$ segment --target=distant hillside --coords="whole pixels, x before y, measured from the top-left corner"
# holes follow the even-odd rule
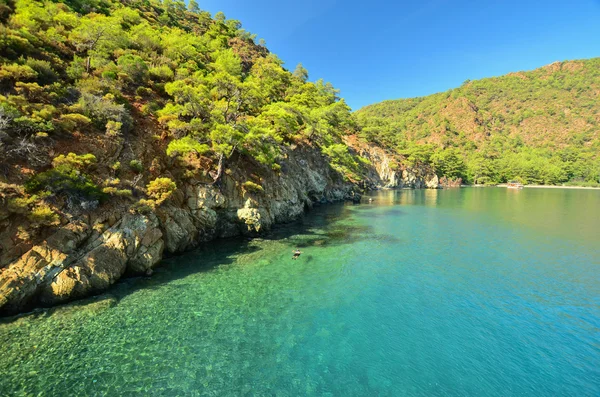
[[[410,163],[431,163],[440,175],[464,180],[473,183],[497,183],[516,178],[529,183],[556,184],[571,182],[577,184],[597,184],[600,177],[599,97],[600,93],[600,57],[595,59],[554,63],[533,71],[513,73],[505,76],[465,82],[461,87],[442,93],[420,98],[387,101],[365,107],[356,112],[362,135],[367,140],[381,143],[405,155]]]

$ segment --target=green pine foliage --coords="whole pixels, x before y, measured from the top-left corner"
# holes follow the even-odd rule
[[[412,165],[420,163],[433,165],[437,173],[448,178],[460,178],[471,183],[498,183],[516,179],[528,183],[551,184],[592,184],[600,182],[600,137],[598,133],[600,114],[597,98],[600,87],[600,58],[590,60],[556,63],[533,71],[516,73],[501,77],[465,82],[460,88],[422,98],[388,101],[365,107],[356,113],[362,138],[394,149],[405,157]]]
[[[30,194],[41,193],[46,195],[50,194],[55,195],[64,195],[84,199],[95,200],[99,200],[103,198],[103,194],[101,190],[94,182],[91,176],[85,172],[96,162],[95,156],[88,154],[79,156],[72,153],[65,155],[60,155],[53,160],[53,167],[49,170],[37,174],[30,179],[25,184],[25,191]]]
[[[222,12],[212,17],[196,1],[166,0],[0,0],[0,151],[0,181],[17,185],[22,193],[10,201],[10,213],[43,227],[59,224],[61,213],[92,209],[109,196],[126,202],[145,194],[134,207],[139,211],[154,210],[175,191],[178,181],[186,175],[197,175],[216,181],[227,172],[231,156],[250,158],[279,173],[286,147],[300,142],[319,148],[330,157],[335,167],[348,174],[355,173],[356,165],[341,143],[343,135],[356,129],[350,109],[329,82],[308,82],[308,72],[300,65],[292,72],[253,35],[243,29],[239,21],[226,18]],[[181,168],[169,170],[174,180],[159,176],[168,167]],[[261,188],[245,184],[245,189]]]
[[[220,171],[227,167],[227,160],[235,153],[251,157],[277,170],[283,147],[302,140],[323,148],[340,143],[342,135],[354,126],[349,108],[329,82],[308,82],[308,73],[300,64],[293,74],[283,67],[283,62],[256,41],[256,37],[242,29],[240,21],[228,19],[220,12],[213,18],[194,1],[185,3],[181,0],[62,0],[15,0],[3,3],[0,45],[0,146],[11,161],[17,161],[25,156],[30,164],[48,164],[50,160],[44,147],[32,151],[33,146],[49,145],[72,134],[104,133],[113,139],[126,139],[130,132],[137,133],[134,108],[140,109],[143,115],[156,118],[166,133],[168,155],[194,153],[214,159]]]

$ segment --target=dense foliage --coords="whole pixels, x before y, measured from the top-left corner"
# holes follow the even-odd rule
[[[472,183],[497,183],[515,179],[528,183],[557,184],[565,183],[594,185],[600,183],[600,107],[597,102],[600,89],[600,58],[592,60],[557,63],[529,72],[516,73],[501,77],[465,82],[460,88],[426,97],[404,100],[387,101],[366,107],[356,112],[362,136],[369,141],[375,141],[392,148],[405,155],[410,163],[431,163],[440,175],[450,178],[459,178]]]
[[[106,193],[124,196],[138,185],[139,175],[148,181],[148,175],[160,171],[160,160],[149,165],[125,151],[110,163],[99,157],[97,166],[84,172],[84,166],[68,163],[51,165],[53,158],[75,142],[82,142],[70,159],[76,160],[95,148],[97,155],[103,155],[104,148],[114,141],[118,146],[137,145],[143,133],[159,142],[163,155],[184,163],[202,157],[208,159],[201,164],[212,169],[210,174],[216,183],[228,167],[227,160],[237,153],[278,170],[283,147],[302,141],[323,149],[324,153],[331,153],[333,164],[352,174],[353,161],[346,165],[348,149],[340,144],[342,135],[354,126],[349,108],[329,82],[308,82],[308,73],[300,64],[293,73],[285,69],[282,62],[251,34],[242,29],[239,21],[228,19],[220,12],[213,17],[200,9],[196,1],[166,0],[0,0],[0,149],[3,153],[0,170],[7,182],[20,180],[31,194],[43,191],[52,195],[76,194],[95,199]],[[153,132],[145,132],[139,120],[154,120]],[[105,176],[120,173],[121,178],[104,184]],[[162,202],[169,196],[163,193],[153,201]],[[22,169],[32,169],[31,174],[23,174]]]

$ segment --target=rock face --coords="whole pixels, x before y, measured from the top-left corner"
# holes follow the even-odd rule
[[[379,147],[373,146],[361,147],[358,151],[360,155],[368,159],[372,165],[372,169],[368,176],[369,180],[374,183],[376,188],[387,188],[391,189],[398,188],[414,188],[419,189],[426,188],[435,189],[439,188],[439,181],[438,177],[431,168],[427,167],[415,168],[409,168],[401,164],[395,157]]]
[[[125,275],[150,274],[165,253],[172,254],[185,251],[216,238],[240,235],[254,235],[270,229],[274,224],[294,220],[314,204],[345,200],[360,201],[357,186],[347,181],[331,167],[326,157],[317,150],[307,145],[287,149],[280,171],[276,172],[242,157],[233,160],[218,184],[203,184],[196,180],[181,181],[175,194],[154,212],[147,214],[134,213],[125,208],[118,209],[108,203],[93,213],[74,219],[48,234],[39,243],[17,244],[7,238],[0,239],[0,315],[9,315],[40,306],[48,306],[100,293]],[[399,159],[376,147],[364,147],[356,150],[372,164],[365,169],[365,189],[386,188],[438,188],[438,177],[429,169],[411,169],[399,165]]]
[[[75,220],[57,229],[40,243],[31,247],[23,254],[0,268],[0,315],[8,315],[24,311],[37,306],[48,306],[98,293],[106,289],[126,274],[134,275],[148,273],[161,261],[164,252],[173,253],[185,251],[214,238],[256,234],[271,228],[274,224],[293,220],[314,204],[360,197],[352,184],[344,181],[319,152],[309,147],[298,147],[288,151],[280,173],[259,168],[261,177],[254,175],[248,164],[232,169],[221,180],[218,186],[191,181],[179,187],[176,195],[153,213],[145,214],[123,212],[98,211],[82,220]],[[259,181],[263,191],[247,191],[240,181],[253,179]]]

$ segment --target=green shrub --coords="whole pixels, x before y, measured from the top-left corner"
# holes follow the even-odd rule
[[[152,91],[151,89],[146,87],[141,86],[136,88],[136,95],[142,97],[149,95],[153,92]]]
[[[97,160],[95,156],[92,154],[77,155],[73,153],[69,153],[66,155],[60,155],[54,158],[52,162],[53,167],[58,169],[64,167],[79,169],[83,169],[88,167],[93,164],[95,164]]]
[[[145,115],[152,115],[156,113],[162,107],[157,102],[153,101],[151,101],[141,107],[141,112]]]
[[[142,58],[136,55],[127,54],[118,58],[117,64],[121,73],[119,73],[120,77],[124,74],[125,79],[135,84],[144,84],[148,77],[148,67]]]
[[[91,120],[87,117],[81,114],[75,113],[70,113],[66,114],[62,114],[57,122],[58,126],[63,130],[67,132],[73,132],[77,129],[83,128],[91,123]]]
[[[128,189],[119,189],[115,187],[111,186],[102,189],[103,193],[113,196],[122,197],[131,197],[134,195],[133,194],[132,190]]]
[[[132,190],[128,189],[119,189],[115,192],[116,196],[123,197],[132,197],[133,195],[133,194]]]
[[[155,204],[152,200],[141,199],[131,207],[131,210],[138,213],[143,214],[147,214],[151,213],[154,209],[155,208]]]
[[[90,199],[99,200],[104,197],[101,189],[95,184],[89,176],[81,171],[96,162],[95,156],[91,154],[79,155],[70,153],[67,155],[61,155],[52,160],[53,168],[49,170],[35,175],[24,184],[27,193],[49,192],[55,194],[65,194],[69,196],[75,196]]]
[[[170,178],[162,177],[164,178],[158,178],[150,182],[146,187],[147,191],[147,195],[158,205],[159,205],[171,196],[174,191],[176,190],[177,186]]]
[[[129,164],[129,166],[133,171],[137,173],[141,173],[143,170],[143,166],[140,160],[131,160]]]
[[[113,99],[109,95],[102,97],[88,93],[84,93],[79,100],[79,104],[84,114],[88,117],[92,119],[98,128],[104,128],[109,121],[119,122],[123,124],[123,128],[126,132],[132,125],[133,121],[129,113],[125,108],[125,106],[114,103]]]
[[[162,82],[172,81],[174,77],[174,73],[172,69],[165,65],[150,68],[149,72],[151,77],[155,80],[158,81],[164,81]]]
[[[37,78],[38,74],[29,66],[26,65],[12,64],[0,66],[0,81],[24,81],[33,80]]]
[[[106,186],[118,186],[121,182],[119,178],[109,178],[105,180],[103,184]]]
[[[28,193],[36,193],[42,191],[47,191],[55,194],[59,194],[63,193],[72,196],[80,196],[92,199],[100,199],[104,196],[98,186],[94,183],[88,175],[82,173],[77,169],[65,167],[57,169],[53,169],[37,174],[25,183],[25,188]]]
[[[264,190],[264,188],[260,185],[254,182],[250,181],[247,181],[242,184],[243,188],[246,192],[256,192],[256,193],[265,191]]]
[[[102,78],[109,80],[116,80],[117,78],[117,73],[113,71],[109,70],[102,72]]]
[[[47,61],[31,58],[27,58],[25,65],[28,66],[37,73],[37,81],[44,85],[50,84],[57,80],[58,76],[52,67],[51,63]]]
[[[30,212],[30,206],[35,203],[36,199],[36,195],[31,197],[21,197],[13,198],[8,201],[7,207],[10,212],[18,214],[25,215]]]
[[[113,121],[112,120],[107,122],[106,127],[106,133],[108,136],[115,137],[120,136],[123,124],[124,123]]]
[[[27,216],[30,221],[36,225],[45,226],[54,226],[60,224],[60,219],[57,213],[56,213],[46,204],[38,204]]]
[[[200,143],[191,137],[187,135],[186,137],[179,139],[174,140],[170,142],[167,148],[166,152],[168,156],[177,155],[185,155],[193,152],[198,154],[202,154],[206,153],[209,149],[208,145]]]
[[[117,190],[117,188],[113,187],[104,187],[102,190],[103,193],[107,194],[112,195],[116,194]]]

